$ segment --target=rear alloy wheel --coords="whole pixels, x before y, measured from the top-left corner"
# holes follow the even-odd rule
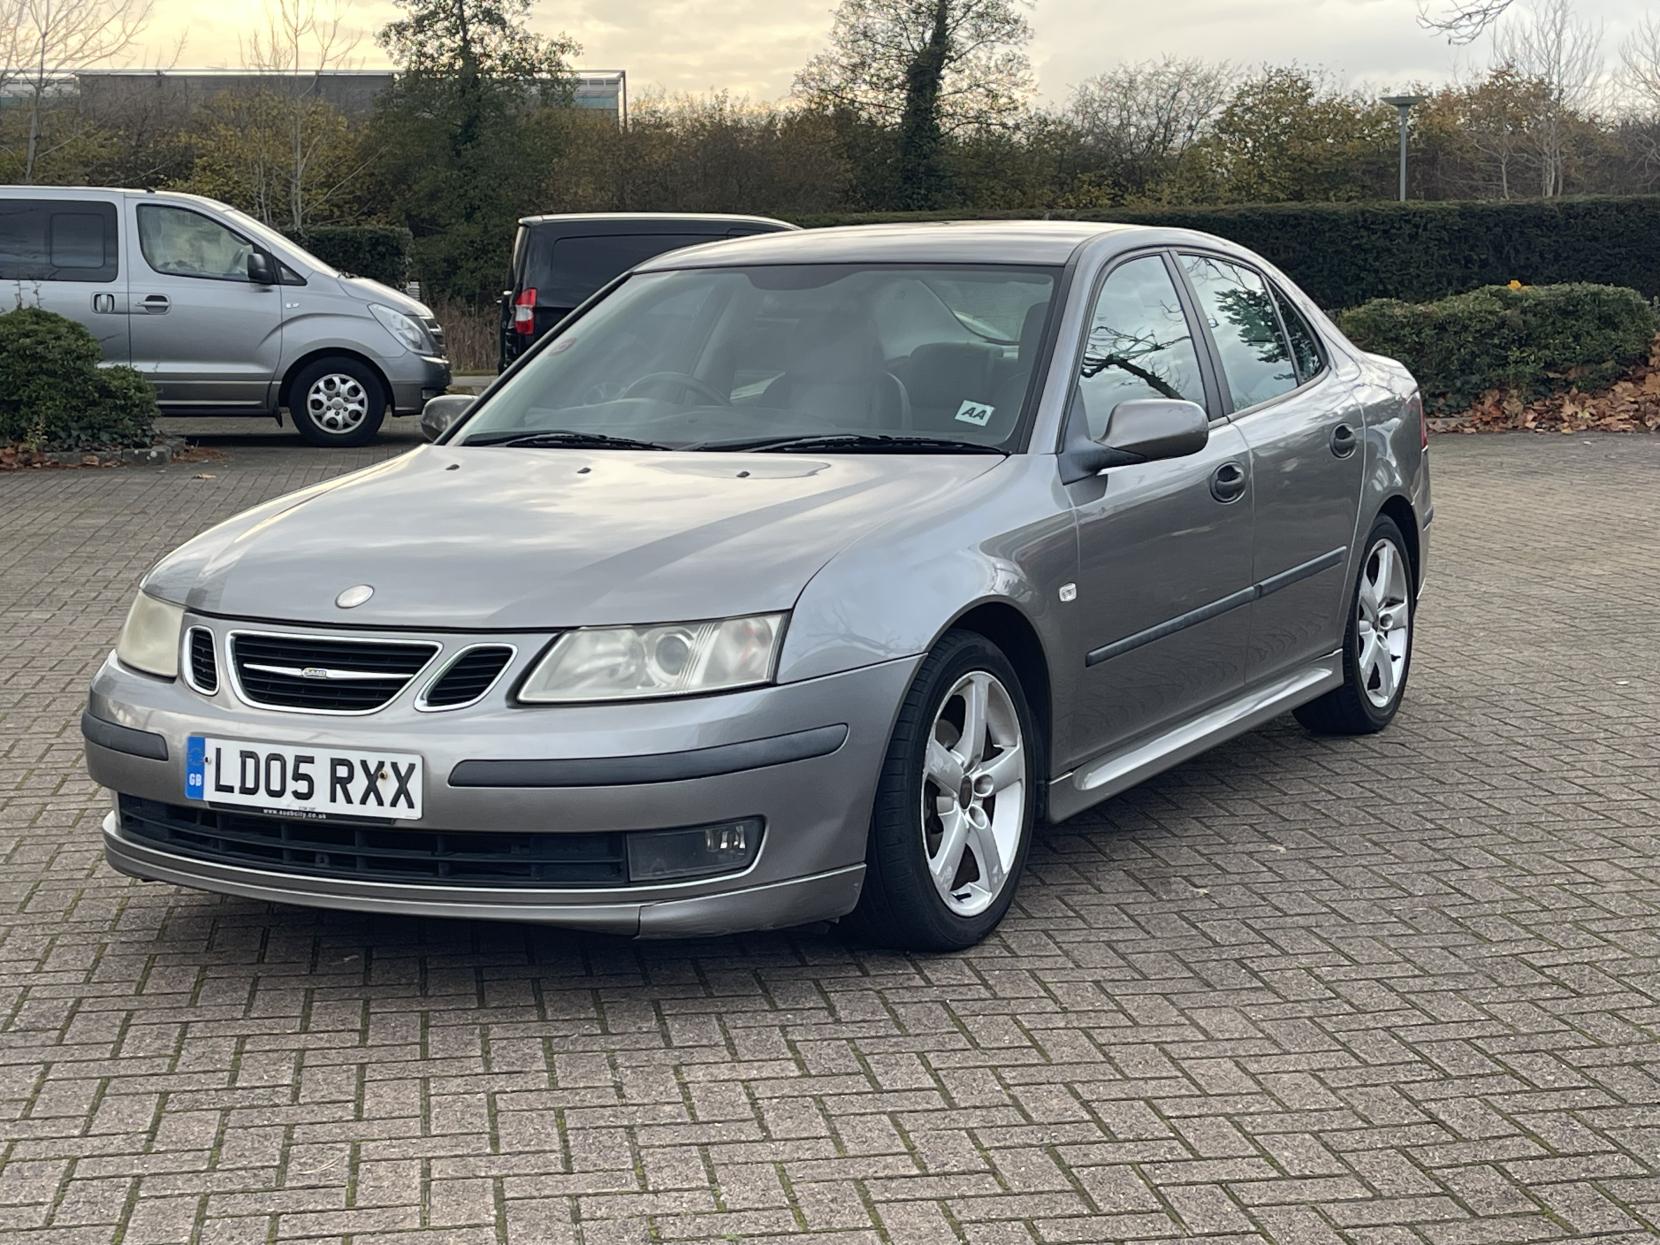
[[[1296,710],[1296,717],[1307,729],[1326,734],[1365,734],[1383,730],[1396,715],[1403,695],[1411,661],[1413,612],[1415,605],[1412,568],[1399,529],[1390,518],[1380,517],[1367,538],[1366,553],[1357,577],[1344,641],[1343,662],[1345,681],[1341,686]]]
[[[924,661],[902,705],[875,802],[864,890],[850,924],[871,941],[910,949],[953,950],[973,945],[994,929],[1010,905],[1032,835],[1040,747],[1018,675],[1001,651],[978,633],[949,633]]]
[[[372,439],[383,422],[387,400],[381,380],[367,365],[345,357],[321,359],[307,366],[294,380],[290,393],[289,406],[295,427],[303,439],[314,445],[344,447],[363,445]]]

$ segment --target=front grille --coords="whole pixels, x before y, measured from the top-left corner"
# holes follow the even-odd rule
[[[302,875],[364,881],[405,882],[480,887],[537,887],[570,888],[617,886],[628,883],[624,835],[619,832],[546,833],[529,831],[453,832],[416,830],[335,820],[292,819],[194,806],[179,806],[122,795],[118,803],[123,837],[196,859]]]
[[[198,691],[206,695],[213,695],[218,690],[218,673],[212,633],[205,628],[197,626],[190,631],[188,658],[191,685]]]
[[[316,638],[307,636],[233,633],[230,639],[230,656],[240,694],[249,703],[265,707],[344,713],[369,713],[389,703],[429,662],[440,647],[433,642],[367,641]]]
[[[514,648],[503,645],[478,645],[466,650],[451,662],[423,693],[420,703],[432,709],[453,708],[472,703],[484,695],[514,655]]]

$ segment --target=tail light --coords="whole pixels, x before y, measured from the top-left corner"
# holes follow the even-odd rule
[[[527,287],[514,298],[512,326],[514,332],[523,335],[530,335],[534,333],[534,314],[537,297],[537,289]]]

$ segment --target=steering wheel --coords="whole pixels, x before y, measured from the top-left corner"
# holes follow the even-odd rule
[[[639,377],[624,388],[619,398],[625,399],[637,396],[637,392],[655,384],[672,383],[706,398],[714,405],[731,406],[730,396],[721,394],[695,375],[676,371],[656,371]]]

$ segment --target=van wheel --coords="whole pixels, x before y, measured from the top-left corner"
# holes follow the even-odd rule
[[[861,898],[848,922],[852,930],[868,940],[892,947],[941,951],[967,948],[989,935],[1006,913],[1023,869],[1034,827],[1041,746],[1018,674],[999,647],[974,632],[949,632],[924,660],[901,707],[876,794]]]
[[[368,365],[347,357],[330,357],[311,362],[294,377],[289,393],[289,410],[298,434],[309,444],[332,447],[362,446],[374,438],[384,419],[388,399],[382,381]]]

